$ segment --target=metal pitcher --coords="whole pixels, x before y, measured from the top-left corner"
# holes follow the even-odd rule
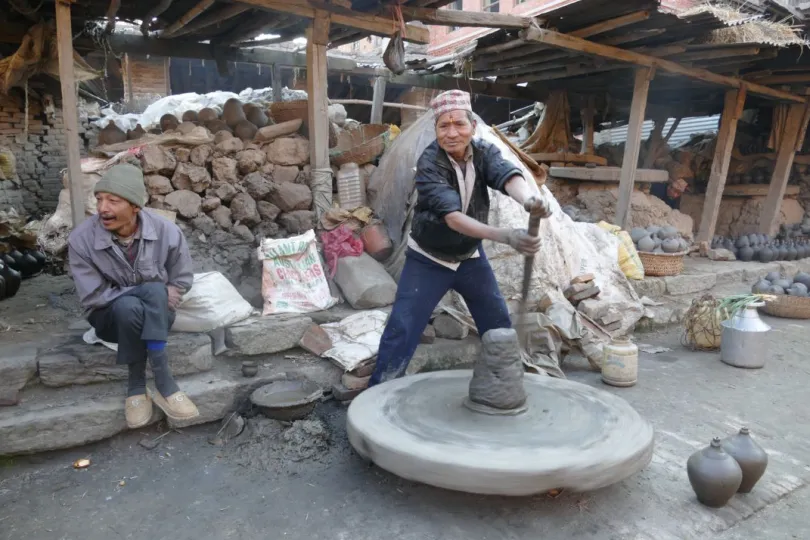
[[[763,306],[765,302],[755,302],[739,310],[730,320],[722,321],[721,360],[728,365],[744,368],[763,368],[766,358],[766,350],[765,333],[771,330],[770,326],[760,319],[757,308]]]

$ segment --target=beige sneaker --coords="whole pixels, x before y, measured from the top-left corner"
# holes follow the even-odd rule
[[[179,421],[191,419],[199,416],[199,412],[197,408],[187,395],[183,392],[179,391],[166,398],[156,391],[149,391],[150,396],[154,402],[170,419]]]
[[[142,394],[128,397],[125,403],[125,413],[127,424],[130,429],[136,429],[144,426],[148,424],[152,416],[153,409],[152,404],[152,400],[146,395]]]

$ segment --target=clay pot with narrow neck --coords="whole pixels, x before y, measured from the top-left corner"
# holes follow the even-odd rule
[[[687,472],[690,483],[699,501],[706,506],[717,508],[724,506],[738,490],[742,482],[742,471],[739,465],[728,453],[723,450],[720,439],[715,437],[709,446],[692,454],[687,462]]]
[[[741,493],[749,493],[763,475],[767,467],[768,461],[768,456],[764,449],[752,439],[748,427],[742,427],[738,433],[722,441],[722,447],[738,464],[742,472],[742,482],[738,490]]]

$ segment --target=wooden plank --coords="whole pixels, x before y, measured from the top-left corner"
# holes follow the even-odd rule
[[[331,13],[331,22],[337,25],[363,30],[374,35],[390,37],[399,29],[389,18],[361,13],[337,5],[311,0],[240,0],[240,3],[250,5],[261,9],[291,14],[311,19],[315,18],[316,11],[322,10]],[[424,44],[430,44],[430,33],[429,28],[406,24],[403,39],[407,41]]]
[[[551,167],[549,170],[549,176],[555,178],[573,180],[601,182],[619,182],[621,177],[621,168],[617,167]],[[634,178],[634,182],[639,183],[661,183],[668,182],[669,178],[669,174],[666,170],[644,169],[637,169]]]
[[[478,27],[512,29],[518,29],[529,28],[533,18],[500,13],[481,12],[401,6],[401,11],[405,19],[419,21],[427,24],[448,26],[467,27]]]
[[[225,6],[225,7],[215,12],[201,16],[177,30],[171,36],[173,39],[188,34],[196,32],[225,21],[235,17],[251,9],[250,6],[236,4]]]
[[[386,81],[383,77],[379,77],[374,80],[373,97],[370,119],[370,124],[382,124],[383,110],[383,105],[385,101]]]
[[[631,199],[638,165],[643,125],[644,121],[650,83],[653,76],[652,69],[644,67],[638,67],[635,74],[634,87],[620,179],[619,191],[615,219],[615,223],[624,229],[629,225]]]
[[[281,71],[281,67],[277,64],[272,64],[271,69],[272,86],[273,94],[273,102],[279,102],[283,101],[283,83]]]
[[[767,185],[729,185],[724,187],[723,197],[744,197],[748,198],[755,197],[767,197],[770,187]],[[784,197],[786,198],[795,197],[799,195],[801,188],[800,186],[792,185],[788,185],[785,190]]]
[[[713,238],[720,206],[725,185],[734,143],[738,119],[742,114],[746,97],[746,92],[744,87],[738,90],[731,89],[726,92],[724,106],[716,142],[701,220],[697,238],[698,242],[709,241]]]
[[[702,50],[689,52],[676,56],[673,60],[684,63],[689,62],[731,58],[734,57],[757,56],[760,52],[760,47],[747,47],[743,48],[736,47],[725,49],[721,48],[714,50]]]
[[[569,35],[581,38],[585,38],[604,33],[649,19],[650,15],[650,11],[639,11],[608,20],[597,23],[593,25],[570,32]]]
[[[306,49],[307,59],[307,82],[309,129],[310,164],[313,170],[330,170],[329,149],[329,129],[327,83],[327,56],[328,36],[330,24],[330,16],[327,12],[318,11],[316,16],[306,31],[307,45]],[[332,206],[332,188],[331,183],[327,189],[313,185],[314,208],[319,223],[323,214]]]
[[[807,126],[805,122],[808,105],[795,104],[790,107],[783,133],[782,141],[777,153],[777,158],[771,180],[768,194],[763,205],[759,226],[759,232],[767,234],[775,234],[778,229],[782,203],[795,156],[797,140],[804,139]]]
[[[381,104],[383,108],[394,108],[408,110],[425,111],[429,108],[420,106],[408,104],[400,103],[385,102]],[[373,106],[374,102],[370,100],[354,99],[330,99],[330,103],[334,104],[353,105],[362,105]]]
[[[810,83],[810,73],[799,73],[801,74],[783,75],[775,75],[766,77],[762,77],[754,79],[757,83],[766,85],[771,84],[793,84]]]
[[[586,107],[581,111],[581,115],[583,128],[583,136],[580,154],[594,154],[594,133],[595,127],[594,123],[596,110],[595,109],[595,96],[589,94]]]
[[[530,157],[539,163],[541,162],[546,163],[575,163],[594,164],[600,166],[607,166],[607,159],[601,156],[571,153],[562,152],[558,153],[533,153],[529,154]]]
[[[164,38],[169,37],[185,26],[200,15],[214,4],[216,0],[202,0],[161,33],[160,37]]]
[[[754,94],[773,99],[798,103],[805,103],[805,98],[798,95],[756,84],[734,77],[720,75],[704,69],[684,66],[672,61],[618,48],[596,43],[573,36],[535,27],[531,27],[521,32],[524,39],[586,54],[657,69],[710,83],[733,88],[739,88],[745,84],[748,93]]]
[[[67,147],[68,177],[68,185],[71,198],[71,212],[73,228],[77,227],[85,218],[85,194],[83,188],[80,151],[78,111],[74,70],[74,52],[72,43],[71,12],[71,4],[62,0],[56,0],[55,5],[57,32],[58,64],[61,89],[63,118],[65,129]]]

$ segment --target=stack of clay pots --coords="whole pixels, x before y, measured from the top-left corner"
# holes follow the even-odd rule
[[[799,272],[791,279],[785,277],[778,272],[770,272],[766,276],[755,283],[752,288],[752,294],[786,295],[800,297],[808,297],[808,290],[810,290],[810,274],[803,272]]]
[[[749,493],[765,472],[768,462],[768,455],[751,437],[748,428],[742,427],[738,433],[724,440],[715,437],[709,446],[692,454],[687,462],[687,470],[689,481],[699,500],[704,505],[717,508],[723,506],[737,493]]]
[[[781,225],[780,230],[779,238],[785,240],[792,240],[799,239],[799,237],[803,237],[810,236],[810,217],[806,217],[801,223],[791,224],[792,225],[785,224]]]
[[[756,261],[765,263],[773,261],[790,261],[804,258],[810,256],[810,243],[806,240],[773,240],[769,235],[752,233],[747,235],[742,235],[736,238],[717,236],[712,240],[711,248],[723,248],[733,253],[738,260],[745,261]]]
[[[672,226],[659,226],[651,225],[646,228],[636,227],[630,231],[630,235],[638,251],[648,253],[680,253],[688,250],[690,246],[690,242],[680,234],[678,230]]]

